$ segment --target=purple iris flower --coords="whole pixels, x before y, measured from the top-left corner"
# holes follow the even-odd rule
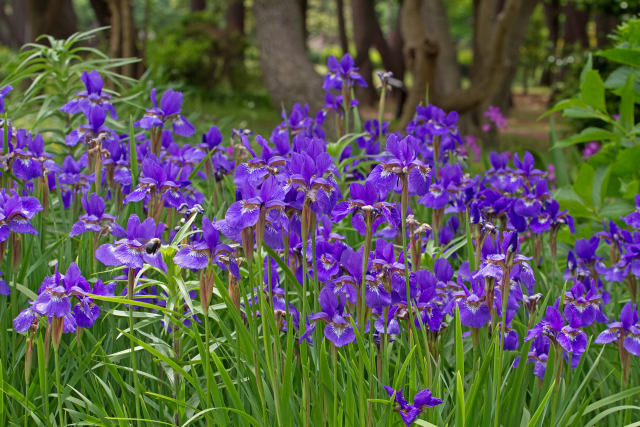
[[[576,281],[570,290],[566,292],[564,298],[565,302],[564,311],[565,318],[572,324],[578,327],[583,327],[591,325],[595,320],[601,323],[607,321],[607,319],[602,311],[602,296],[598,294],[598,290],[596,286],[586,287],[582,282]],[[590,279],[586,279],[587,285]]]
[[[348,91],[357,84],[362,87],[367,87],[367,84],[363,77],[357,72],[358,70],[352,57],[347,53],[342,57],[340,61],[332,54],[328,59],[328,65],[329,71],[324,79],[323,86],[323,90],[327,91],[332,90],[342,91],[344,85]]]
[[[534,375],[542,380],[545,375],[549,349],[550,349],[551,341],[542,335],[538,335],[534,340],[527,357],[527,362],[531,362],[534,363]]]
[[[113,119],[117,119],[116,111],[111,102],[111,95],[103,92],[103,82],[98,71],[93,70],[89,72],[84,71],[81,78],[86,90],[85,91],[77,92],[75,98],[59,109],[63,112],[73,114],[80,112],[87,114],[92,107],[99,106],[107,110]]]
[[[321,321],[326,322],[324,333],[325,337],[333,343],[337,347],[341,347],[355,341],[355,333],[350,322],[350,315],[344,311],[345,303],[343,298],[339,298],[332,290],[325,287],[320,293],[318,300],[322,311],[315,313],[308,317],[311,322]]]
[[[625,350],[636,356],[640,356],[640,327],[638,313],[636,305],[629,301],[622,309],[620,315],[620,320],[608,324],[606,330],[599,334],[595,341],[596,344],[605,344],[613,342],[617,340],[621,343]]]
[[[306,152],[302,153],[293,153],[290,163],[290,175],[287,179],[286,191],[294,190],[303,194],[305,203],[308,203],[312,210],[319,214],[330,214],[338,199],[341,195],[340,190],[335,180],[331,174],[325,175],[329,171],[333,164],[333,160],[329,154],[326,152],[312,153],[314,157]]]
[[[11,291],[10,287],[8,285],[5,280],[0,277],[0,295],[9,295]],[[0,276],[2,276],[2,271],[0,271]]]
[[[112,244],[102,244],[96,251],[95,255],[98,260],[104,264],[110,266],[126,266],[130,268],[141,269],[145,263],[162,270],[166,272],[166,267],[160,250],[150,250],[154,245],[148,245],[148,243],[159,240],[164,230],[164,224],[160,223],[156,224],[153,218],[148,218],[141,222],[138,216],[134,214],[129,217],[126,229],[126,238],[121,239]]]
[[[386,143],[387,157],[380,162],[371,172],[367,180],[371,182],[382,191],[386,192],[397,189],[400,179],[406,178],[408,186],[408,194],[413,194],[424,195],[428,188],[427,182],[430,176],[430,168],[418,159],[416,148],[418,140],[412,136],[403,137],[398,133],[392,133],[387,139]]]
[[[154,197],[163,202],[164,207],[178,208],[184,201],[181,188],[186,186],[191,182],[184,180],[179,180],[176,173],[177,171],[172,170],[171,164],[163,164],[154,155],[149,155],[143,162],[141,175],[138,186],[124,199],[124,203],[147,201]]]
[[[523,180],[522,182],[526,184],[534,185],[540,178],[544,176],[544,172],[535,168],[535,161],[533,156],[530,152],[526,151],[521,160],[516,152],[513,157],[514,171],[516,176]]]
[[[156,99],[156,90],[155,88],[151,90],[150,98],[155,108],[148,109],[142,119],[133,124],[144,129],[162,128],[167,121],[171,122],[175,134],[185,137],[191,137],[195,132],[195,128],[181,113],[182,100],[183,96],[182,93],[169,89],[165,91],[161,98],[159,108]]]
[[[542,321],[529,330],[524,341],[528,341],[539,336],[542,336],[551,341],[558,344],[565,352],[565,358],[572,354],[572,368],[576,367],[582,354],[586,349],[588,342],[588,336],[574,324],[565,325],[557,306],[559,301],[557,301],[555,305],[547,307],[545,315]]]
[[[339,222],[348,215],[353,213],[352,220],[353,227],[362,235],[366,235],[367,231],[365,220],[369,215],[372,222],[374,231],[382,222],[386,222],[396,227],[400,223],[400,219],[397,210],[392,209],[394,205],[385,201],[380,197],[375,185],[368,180],[365,184],[353,183],[350,186],[350,194],[351,200],[338,203],[333,210],[332,215],[333,222]]]
[[[6,86],[0,90],[0,113],[4,113],[5,111],[5,107],[4,100],[8,93],[12,91],[12,89],[13,89],[11,85]]]
[[[459,284],[462,289],[454,294],[460,313],[461,325],[477,328],[481,328],[489,322],[490,318],[490,309],[487,305],[484,293],[484,280],[480,277],[469,277],[471,288],[470,290],[463,284],[459,274],[458,279]],[[467,267],[468,270],[468,262]]]
[[[12,231],[16,233],[38,234],[38,231],[31,225],[30,221],[36,213],[43,209],[38,199],[29,196],[23,197],[13,190],[6,191],[4,188],[0,190],[0,242],[7,240]]]
[[[106,118],[106,110],[100,106],[96,105],[93,105],[84,113],[88,123],[87,125],[81,125],[65,137],[65,144],[68,146],[75,146],[79,143],[88,144],[90,140],[102,138],[110,138],[117,139],[117,134],[111,129],[104,125]]]
[[[403,396],[403,388],[397,391],[389,386],[384,386],[385,390],[390,397],[394,397],[394,401],[396,405],[395,410],[398,411],[402,419],[406,426],[410,426],[417,418],[424,409],[438,405],[444,402],[440,399],[432,396],[432,392],[428,389],[424,389],[415,394],[413,404],[408,403]]]
[[[282,156],[288,153],[289,149],[288,145],[281,150],[273,151],[270,147],[268,142],[262,136],[258,135],[255,141],[263,148],[261,153],[258,157],[249,146],[248,149],[254,157],[238,165],[235,170],[234,181],[237,187],[241,188],[247,185],[256,187],[260,185],[268,175],[278,176],[284,168],[286,164],[286,159]]]
[[[16,135],[16,146],[13,152],[11,168],[15,176],[26,181],[41,177],[45,171],[56,172],[60,170],[59,166],[50,158],[54,157],[44,151],[44,142],[41,134],[39,134],[34,137],[21,128]]]
[[[84,277],[76,264],[72,263],[64,275],[60,274],[57,264],[54,275],[46,277],[38,291],[38,295],[29,308],[22,311],[14,320],[14,327],[17,332],[23,332],[37,324],[37,315],[64,319],[62,332],[66,333],[75,332],[77,326],[88,327],[92,325],[100,312],[88,295],[91,291],[91,287]],[[105,295],[110,294],[99,280],[93,288]],[[74,298],[80,301],[81,307],[72,309]]]
[[[71,202],[71,198],[75,199],[78,195],[88,192],[93,181],[93,175],[87,175],[81,171],[87,166],[87,155],[85,154],[77,161],[70,155],[66,156],[62,164],[62,168],[61,172],[57,174],[57,178],[62,188],[62,198],[65,209],[69,209]]]
[[[636,207],[635,211],[621,218],[626,224],[636,229],[640,230],[640,194],[635,195],[635,201]]]
[[[279,230],[287,222],[283,212],[285,207],[284,197],[286,192],[274,176],[269,176],[264,182],[259,190],[256,190],[252,187],[245,187],[247,194],[243,199],[235,202],[228,208],[225,218],[231,225],[237,228],[243,229],[257,225],[261,212],[264,212],[266,218],[272,222]]]
[[[178,265],[183,268],[198,270],[205,268],[211,263],[215,263],[221,268],[226,270],[226,264],[228,263],[231,272],[239,279],[239,269],[234,256],[230,255],[234,252],[230,247],[219,240],[219,233],[208,218],[203,217],[202,224],[202,235],[197,239],[179,250],[174,257],[174,262]]]
[[[73,224],[69,237],[73,237],[84,233],[90,231],[97,233],[109,232],[114,227],[120,227],[115,224],[115,217],[104,213],[105,209],[105,201],[97,194],[93,193],[87,198],[86,193],[81,202],[83,208],[86,213],[81,215],[76,223]]]

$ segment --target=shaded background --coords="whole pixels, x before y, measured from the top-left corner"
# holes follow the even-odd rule
[[[579,67],[587,53],[605,47],[612,30],[627,17],[640,11],[640,1],[580,0],[263,0],[0,0],[0,62],[10,62],[20,47],[45,33],[63,39],[78,31],[110,26],[91,42],[112,57],[140,57],[140,62],[123,66],[120,72],[131,77],[148,79],[159,85],[171,82],[197,97],[198,108],[260,130],[270,128],[279,120],[279,108],[298,102],[308,103],[313,111],[323,106],[321,79],[328,55],[350,53],[370,86],[358,94],[364,116],[375,116],[377,97],[375,71],[391,70],[402,85],[388,102],[387,117],[398,127],[407,123],[418,103],[432,102],[446,109],[462,112],[465,133],[479,133],[489,104],[512,113],[511,136],[525,138],[524,145],[542,143],[548,129],[534,120],[553,100],[575,90]],[[497,144],[498,138],[486,138],[487,144]]]

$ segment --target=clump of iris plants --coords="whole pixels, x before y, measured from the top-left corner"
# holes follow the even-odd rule
[[[84,87],[60,108],[68,123],[58,136],[43,129],[17,129],[3,120],[0,203],[0,261],[4,261],[0,295],[10,295],[14,330],[26,336],[23,352],[10,352],[12,363],[24,356],[27,397],[35,343],[45,373],[50,343],[55,351],[57,408],[50,411],[47,379],[38,377],[43,394],[35,405],[23,403],[25,419],[58,417],[59,424],[80,422],[82,411],[96,411],[82,397],[99,385],[128,403],[103,413],[118,413],[118,419],[180,424],[198,421],[212,425],[367,425],[372,422],[412,424],[420,419],[436,425],[473,423],[520,424],[527,417],[547,413],[551,424],[571,422],[576,402],[564,399],[565,388],[584,397],[585,365],[617,352],[618,364],[608,357],[611,373],[630,391],[635,356],[640,355],[640,327],[636,303],[640,270],[640,195],[635,211],[605,225],[588,239],[572,237],[581,224],[555,200],[548,175],[529,152],[486,153],[488,169],[474,176],[468,171],[471,159],[458,125],[458,114],[431,105],[419,106],[406,129],[395,129],[384,118],[384,103],[393,82],[391,74],[381,73],[380,113],[377,119],[361,120],[354,88],[366,85],[352,57],[329,58],[324,108],[316,113],[300,103],[282,111],[282,121],[268,136],[188,121],[189,103],[174,89],[151,90],[152,109],[130,111],[131,123],[115,112],[128,105],[105,87],[98,71],[90,70],[80,76]],[[81,383],[70,371],[70,355],[60,360],[59,349],[78,349],[88,374],[100,370],[100,381]],[[500,129],[507,120],[493,107],[485,116]],[[7,87],[0,91],[0,109],[11,113]],[[26,248],[36,248],[43,260],[30,267]],[[618,344],[596,354],[591,344]],[[87,420],[105,418],[101,411]],[[579,400],[587,412],[590,400]],[[69,265],[64,275],[58,265]]]

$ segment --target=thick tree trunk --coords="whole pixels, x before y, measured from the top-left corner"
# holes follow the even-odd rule
[[[191,12],[205,11],[206,7],[206,0],[190,0],[190,8]]]
[[[348,53],[348,42],[346,30],[346,24],[344,14],[344,0],[336,0],[336,10],[338,25],[339,40],[341,48],[343,55]]]
[[[27,19],[26,10],[26,3],[22,0],[0,0],[0,43],[11,48],[18,48],[29,41],[31,34],[30,26]],[[5,7],[8,4],[12,13],[8,16]]]
[[[276,107],[283,105],[289,109],[295,102],[308,103],[313,111],[319,109],[323,105],[322,79],[316,72],[306,53],[300,11],[296,0],[254,0],[253,8],[255,23],[257,44],[260,52],[260,58],[263,80],[272,100]]]
[[[505,114],[512,105],[511,88],[519,66],[520,49],[525,39],[530,19],[538,3],[538,0],[526,2],[521,7],[509,34],[507,37],[508,40],[506,50],[505,76],[490,100],[490,104],[499,107]]]
[[[423,9],[423,19],[434,38],[438,42],[439,50],[433,90],[434,94],[433,102],[437,103],[439,94],[449,93],[460,88],[461,75],[457,56],[458,52],[451,34],[445,7],[443,0],[427,0]]]
[[[301,13],[301,19],[303,31],[303,35],[305,42],[308,38],[307,18],[308,6],[308,0],[298,0],[300,13]]]
[[[27,15],[31,28],[31,34],[30,39],[34,40],[39,36],[43,34],[47,34],[59,39],[65,39],[77,31],[77,18],[73,7],[72,0],[26,0],[26,9]]]
[[[507,0],[503,9],[496,18],[482,10],[477,13],[478,19],[483,16],[491,21],[492,25],[478,22],[475,28],[491,28],[491,38],[484,38],[487,47],[474,42],[478,52],[483,52],[484,57],[476,62],[474,57],[474,64],[482,64],[481,68],[476,67],[473,73],[471,87],[459,89],[438,96],[438,105],[447,111],[455,110],[462,114],[477,108],[491,96],[505,75],[506,57],[505,53],[509,34],[523,3],[532,2],[537,0]],[[412,118],[417,105],[424,100],[427,89],[432,96],[438,50],[438,46],[420,18],[426,0],[405,0],[402,11],[406,61],[413,75],[414,84],[409,93],[407,104],[400,120],[400,126],[405,126]]]

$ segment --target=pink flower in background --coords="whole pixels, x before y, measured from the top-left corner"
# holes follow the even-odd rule
[[[587,143],[583,151],[583,156],[585,159],[590,157],[599,152],[601,148],[601,146],[598,142],[594,141],[590,141],[592,142]]]
[[[556,180],[555,169],[556,171],[555,165],[551,164],[549,164],[547,168],[547,173],[548,179],[552,185],[553,187],[554,185]]]
[[[502,114],[499,107],[493,106],[489,106],[487,111],[483,115],[488,118],[490,122],[491,122],[495,125],[497,129],[502,130],[506,129],[508,125],[507,120]],[[486,125],[482,127],[485,132],[489,130],[484,128],[490,125]]]
[[[489,124],[486,124],[482,125],[482,131],[485,132],[489,132],[491,128],[491,125]]]
[[[463,147],[468,155],[471,151],[473,154],[472,162],[476,163],[481,160],[481,153],[482,151],[480,147],[477,143],[477,139],[474,135],[469,135],[464,138],[465,140],[465,146]]]

